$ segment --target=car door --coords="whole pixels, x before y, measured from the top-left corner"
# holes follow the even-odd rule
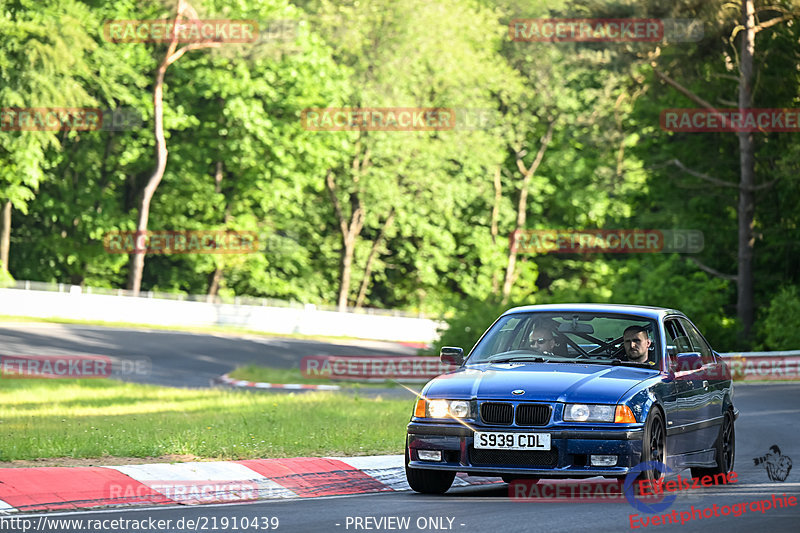
[[[713,447],[721,423],[722,405],[725,383],[720,375],[720,368],[710,347],[695,326],[685,318],[680,318],[681,323],[692,346],[692,351],[701,353],[702,367],[692,375],[693,381],[693,388],[702,400],[698,414],[697,423],[702,426],[697,431],[697,449],[707,449]]]
[[[671,401],[666,401],[667,434],[669,439],[668,452],[671,455],[688,453],[694,450],[695,440],[692,434],[691,425],[698,417],[694,386],[692,382],[692,371],[677,369],[677,353],[692,352],[691,345],[685,332],[676,317],[665,319],[664,325],[666,338],[668,363],[673,379],[671,384],[673,392]]]

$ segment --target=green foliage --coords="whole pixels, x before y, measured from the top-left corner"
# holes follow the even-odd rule
[[[10,286],[14,284],[14,279],[8,271],[4,268],[0,268],[0,288],[4,288]]]
[[[342,231],[326,186],[327,171],[333,172],[345,218],[361,205],[364,225],[355,240],[349,301],[353,303],[363,280],[367,306],[404,309],[454,317],[442,343],[469,347],[506,306],[498,305],[522,181],[517,159],[530,166],[552,121],[553,137],[527,190],[526,228],[588,228],[701,229],[706,248],[695,257],[703,268],[674,256],[520,255],[509,300],[526,303],[571,302],[623,302],[678,308],[689,314],[719,351],[739,349],[735,283],[706,273],[712,271],[734,276],[737,269],[737,190],[677,169],[674,158],[698,172],[735,185],[739,175],[738,139],[730,133],[671,133],[659,127],[659,113],[667,107],[692,107],[696,103],[655,76],[653,65],[715,105],[736,100],[738,39],[730,40],[739,10],[721,1],[694,1],[484,0],[305,0],[192,0],[199,17],[297,21],[297,32],[282,41],[268,39],[188,52],[166,73],[164,99],[169,162],[151,208],[149,227],[154,230],[233,229],[258,232],[264,245],[258,253],[239,256],[180,255],[147,257],[142,289],[207,294],[216,276],[220,294],[272,297],[321,304],[335,304],[341,283]],[[141,128],[122,131],[72,132],[0,131],[0,200],[13,203],[9,271],[14,278],[109,287],[125,287],[129,257],[104,252],[101,239],[109,231],[134,229],[139,197],[154,163],[152,91],[155,70],[167,47],[162,43],[112,43],[103,38],[104,21],[167,18],[174,13],[175,1],[19,0],[5,3],[0,22],[0,106],[133,108],[144,118]],[[784,301],[780,286],[798,286],[800,157],[796,133],[755,133],[757,184],[754,271],[756,302]],[[507,25],[512,18],[578,17],[697,18],[704,22],[705,37],[699,42],[625,43],[514,42],[508,38]],[[473,108],[487,111],[493,120],[486,128],[425,132],[321,132],[304,130],[299,119],[304,108],[345,106]],[[754,107],[797,107],[800,79],[796,66],[800,25],[793,20],[770,25],[757,33]],[[760,333],[763,344],[791,345],[771,329]],[[368,152],[369,168],[361,175],[353,168]],[[500,192],[496,198],[494,175],[500,170]],[[762,22],[775,14],[763,9]]]
[[[741,349],[737,336],[739,329],[738,323],[730,318],[732,313],[726,307],[736,292],[732,282],[715,278],[710,278],[705,274],[697,271],[676,254],[649,254],[644,258],[627,260],[619,270],[617,279],[608,303],[625,303],[637,305],[649,305],[678,309],[687,315],[696,325],[715,349],[723,352]]]
[[[768,351],[783,350],[797,350],[800,345],[800,289],[796,286],[785,286],[771,300],[760,321],[760,331],[763,341],[760,348]]]
[[[472,300],[463,304],[453,315],[445,321],[447,326],[441,330],[441,338],[433,345],[433,351],[438,354],[442,346],[453,346],[463,348],[465,355],[469,353],[473,347],[483,334],[500,315],[513,306],[502,304],[498,302]]]

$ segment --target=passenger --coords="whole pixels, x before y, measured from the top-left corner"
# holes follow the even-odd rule
[[[634,325],[625,329],[623,333],[623,343],[625,352],[629,361],[643,363],[648,362],[649,354],[649,349],[652,343],[648,336],[647,331],[644,327]]]

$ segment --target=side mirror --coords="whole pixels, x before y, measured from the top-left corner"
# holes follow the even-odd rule
[[[440,361],[445,364],[460,366],[464,363],[464,356],[463,349],[459,347],[442,347],[440,353]]]
[[[702,363],[701,354],[698,352],[677,353],[677,366],[676,371],[694,371],[702,368]]]

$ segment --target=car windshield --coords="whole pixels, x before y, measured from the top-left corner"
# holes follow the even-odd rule
[[[468,364],[492,362],[527,361],[538,362],[593,362],[611,364],[653,365],[658,363],[659,345],[656,321],[639,316],[603,313],[575,313],[531,312],[510,314],[498,320],[476,346],[469,357]],[[623,334],[627,328],[632,328],[629,333],[650,339],[650,347],[648,351],[645,340],[641,353],[647,354],[644,362],[632,361],[626,353],[623,343]]]

